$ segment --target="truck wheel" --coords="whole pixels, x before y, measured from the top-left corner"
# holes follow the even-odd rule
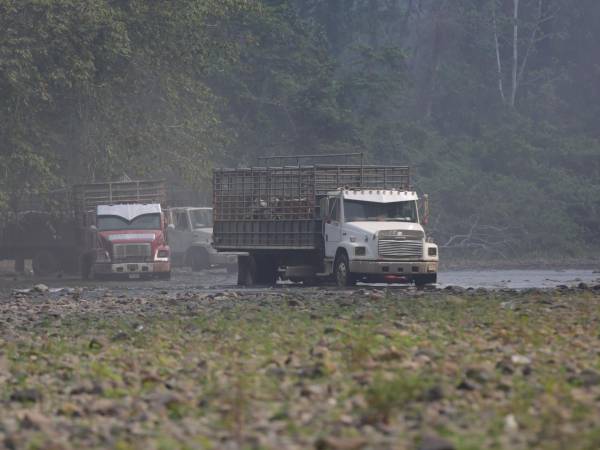
[[[60,269],[66,273],[72,274],[76,274],[80,272],[80,268],[79,261],[77,255],[67,254],[63,254],[60,261]]]
[[[32,265],[33,271],[36,276],[43,276],[50,275],[57,272],[59,267],[58,262],[54,255],[47,251],[41,251],[35,255],[32,261]]]
[[[345,252],[340,252],[337,257],[335,261],[334,268],[334,274],[337,286],[340,287],[347,287],[352,286],[356,284],[356,277],[350,272],[350,268],[348,258]]]
[[[437,282],[437,274],[428,274],[424,275],[416,275],[414,279],[415,286],[419,288],[421,288],[429,284],[436,284]]]
[[[197,248],[192,250],[191,255],[191,266],[193,271],[199,271],[207,269],[209,266],[209,257],[208,253],[205,249],[201,248]]]
[[[238,259],[238,271],[237,284],[241,286],[252,286],[256,283],[257,273],[256,263],[253,256],[240,256]]]
[[[81,274],[82,279],[87,280],[91,279],[92,277],[92,264],[91,258],[87,257],[83,257],[80,264]]]
[[[256,279],[257,284],[270,285],[275,285],[277,281],[278,275],[278,267],[277,263],[273,257],[267,254],[265,255],[260,255],[254,256],[255,263],[256,267]]]

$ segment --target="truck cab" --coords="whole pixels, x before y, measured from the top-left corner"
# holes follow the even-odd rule
[[[438,256],[438,246],[427,239],[424,229],[420,222],[418,203],[419,199],[416,191],[386,190],[356,190],[340,189],[329,193],[321,201],[320,207],[323,226],[325,272],[333,274],[338,285],[343,286],[353,285],[356,281],[375,282],[413,282],[419,286],[437,282]]]
[[[85,262],[84,275],[96,277],[120,276],[128,278],[147,278],[151,277],[169,279],[171,274],[171,260],[170,249],[166,242],[165,232],[167,223],[160,204],[131,204],[97,205],[95,213],[95,224],[90,228],[95,236],[95,247]]]
[[[211,207],[174,207],[168,209],[167,213],[172,226],[168,231],[168,240],[172,253],[174,265],[183,266],[189,266],[195,271],[203,270],[212,267],[225,267],[230,273],[237,269],[237,256],[228,254],[218,253],[213,247],[212,233],[213,212]]]

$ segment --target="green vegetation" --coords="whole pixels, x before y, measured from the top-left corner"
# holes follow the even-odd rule
[[[372,163],[406,162],[415,167],[417,187],[432,194],[432,232],[448,254],[494,258],[592,255],[600,246],[600,144],[597,123],[600,94],[597,88],[600,4],[593,0],[521,0],[514,20],[514,0],[437,0],[349,1],[315,0],[179,0],[168,2],[89,0],[0,0],[0,208],[4,212],[18,209],[24,195],[52,190],[81,181],[119,177],[125,172],[132,177],[164,176],[177,186],[206,191],[213,165],[254,164],[259,155],[363,151]]]
[[[351,294],[307,291],[300,296],[296,293],[195,295],[174,299],[79,298],[19,297],[3,304],[0,350],[1,407],[0,425],[6,445],[21,448],[267,448],[411,448],[431,436],[451,442],[457,449],[492,448],[597,448],[600,411],[600,360],[598,356],[600,297],[595,290],[516,293],[467,292],[463,294],[391,292],[383,298],[366,296],[361,289]]]

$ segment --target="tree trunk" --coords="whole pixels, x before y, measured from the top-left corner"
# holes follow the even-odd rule
[[[519,29],[518,31],[519,23],[518,25],[519,11],[519,4],[520,0],[513,0],[513,44],[512,42],[513,50],[512,73],[512,85],[510,101],[510,106],[515,107],[517,88],[518,90],[518,35]]]
[[[500,47],[499,43],[497,22],[496,13],[496,0],[493,0],[492,5],[492,15],[494,35],[494,41],[497,67],[498,85],[500,96],[503,103],[506,104],[506,97],[504,92],[504,88],[502,68],[502,64],[500,52]]]

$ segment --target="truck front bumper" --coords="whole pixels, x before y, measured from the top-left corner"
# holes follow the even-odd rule
[[[436,274],[438,270],[438,261],[389,261],[355,260],[350,262],[350,271],[355,274],[376,275],[391,275],[411,278],[417,275]]]
[[[138,262],[116,263],[94,263],[94,275],[99,276],[116,276],[128,278],[136,278],[158,276],[170,273],[171,269],[171,265],[169,261],[159,261],[155,262]]]

